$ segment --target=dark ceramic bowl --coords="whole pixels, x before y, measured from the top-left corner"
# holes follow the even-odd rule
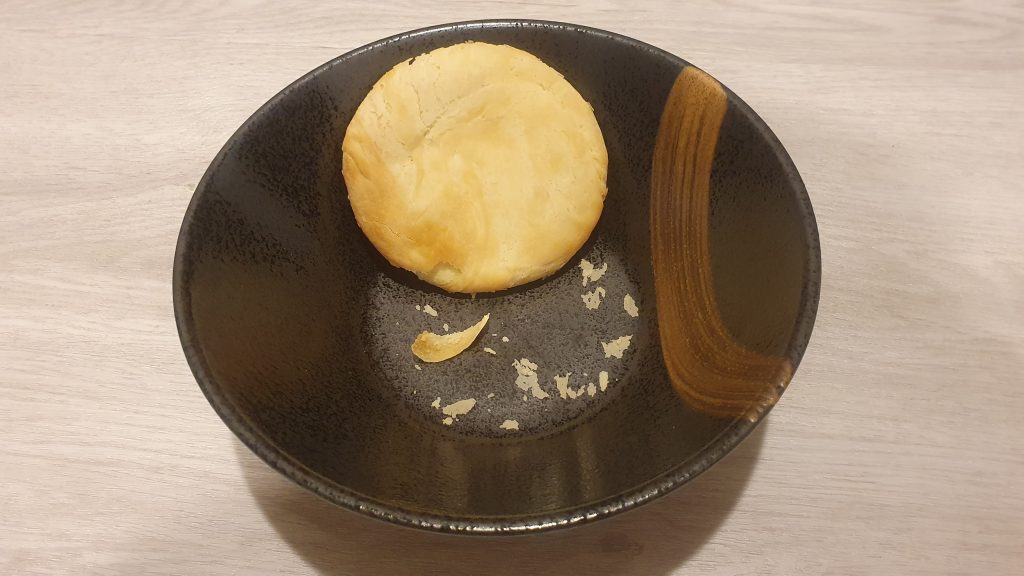
[[[640,505],[694,478],[734,448],[773,407],[801,359],[811,331],[819,292],[819,244],[810,202],[791,159],[764,122],[734,94],[680,58],[624,36],[573,25],[531,21],[490,21],[445,25],[395,36],[347,53],[295,81],[248,119],[212,161],[184,217],[174,264],[174,302],[178,328],[187,359],[204,393],[229,428],[263,460],[293,481],[334,503],[388,521],[427,529],[465,533],[519,533],[582,524]],[[375,81],[394,64],[435,48],[471,40],[516,46],[533,53],[563,74],[593,106],[609,152],[609,191],[603,215],[591,238],[573,261],[553,277],[511,291],[472,298],[443,293],[388,265],[355,225],[342,176],[340,146],[352,113]],[[489,311],[492,319],[481,341],[451,361],[417,367],[408,345],[420,330],[467,326]],[[550,399],[524,398],[512,361],[523,358],[537,365],[540,385]],[[581,258],[610,265],[603,279],[584,288],[576,265]],[[447,426],[434,398],[445,404],[474,397],[475,408]],[[622,359],[606,357],[600,344],[626,334],[633,337]],[[585,310],[580,296],[597,285],[607,290],[599,310]],[[572,371],[571,394],[562,399],[552,378]],[[637,319],[623,311],[626,293],[640,306]],[[440,313],[435,319],[416,308],[427,303]],[[500,428],[505,419],[518,421],[518,432]],[[601,370],[610,374],[606,389],[599,388]]]

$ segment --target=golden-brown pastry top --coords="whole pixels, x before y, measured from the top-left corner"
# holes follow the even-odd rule
[[[467,43],[435,50],[398,64],[377,82],[356,111],[343,142],[343,171],[355,217],[367,237],[390,262],[447,291],[472,293],[497,291],[542,278],[560,269],[586,241],[600,217],[606,192],[607,151],[592,108],[560,74],[534,56],[516,48],[479,43]]]

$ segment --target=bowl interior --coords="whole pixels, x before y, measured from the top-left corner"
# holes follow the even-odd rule
[[[731,92],[723,91],[724,110],[710,156],[706,205],[681,208],[706,215],[706,251],[696,264],[706,270],[718,326],[739,351],[775,359],[789,371],[779,378],[746,375],[761,390],[746,411],[709,410],[667,366],[665,348],[700,349],[691,332],[665,334],[664,292],[699,290],[680,281],[656,287],[652,240],[672,207],[652,205],[652,170],[668,103],[688,63],[642,43],[597,30],[543,22],[479,22],[438,27],[388,39],[338,58],[291,85],[250,118],[217,156],[198,188],[183,225],[175,265],[175,305],[183,344],[199,383],[222,418],[259,456],[294,480],[333,501],[387,519],[429,528],[485,532],[539,529],[593,519],[646,500],[702,471],[742,439],[775,401],[799,361],[810,332],[818,290],[817,236],[806,193],[788,156],[759,118]],[[340,145],[352,113],[375,81],[395,63],[432,49],[468,40],[507,44],[530,51],[563,74],[593,106],[609,151],[609,191],[603,215],[591,239],[565,269],[550,278],[511,291],[471,298],[440,292],[384,261],[358,229],[349,206],[341,170]],[[414,359],[408,347],[419,330],[464,329],[488,312],[492,318],[479,343],[451,361],[427,366]],[[551,397],[540,401],[516,386],[516,359],[535,363],[540,385]],[[433,402],[443,405],[473,397],[476,407],[448,426]],[[610,266],[601,280],[584,288],[576,264],[583,258]],[[622,359],[606,357],[600,344],[624,335],[633,336]],[[604,287],[607,297],[598,310],[585,309],[580,295]],[[570,372],[570,394],[562,399],[553,377]],[[687,325],[700,328],[710,320],[684,307]],[[626,293],[635,299],[641,313],[634,319],[622,309]],[[519,422],[518,432],[499,427],[506,419]],[[610,375],[607,388],[600,390],[599,372]],[[422,311],[426,304],[438,312],[437,318]]]

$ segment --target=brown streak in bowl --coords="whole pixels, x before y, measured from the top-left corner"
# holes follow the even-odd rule
[[[676,78],[662,113],[653,155],[651,202],[651,245],[660,339],[663,358],[674,389],[687,404],[709,415],[732,418],[743,417],[756,420],[763,411],[773,406],[792,376],[792,368],[788,360],[750,350],[731,335],[720,317],[715,295],[709,243],[710,178],[720,128],[728,105],[726,93],[718,82],[697,68],[688,65]]]

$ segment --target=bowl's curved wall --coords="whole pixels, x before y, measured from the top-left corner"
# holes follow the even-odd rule
[[[433,529],[475,532],[526,531],[588,521],[649,500],[706,469],[748,434],[764,409],[749,419],[707,410],[676,393],[664,364],[654,303],[657,299],[651,259],[651,168],[662,112],[685,61],[622,36],[565,24],[497,21],[449,25],[400,35],[348,53],[295,82],[253,115],[217,156],[199,186],[183,223],[174,269],[175,310],[183,346],[199,384],[225,423],[258,455],[298,483],[335,502],[384,519]],[[562,73],[594,107],[609,151],[609,193],[604,214],[587,248],[622,264],[622,284],[635,290],[643,312],[615,392],[578,410],[537,411],[534,428],[503,437],[482,426],[446,427],[424,417],[422,407],[442,388],[477,397],[515,386],[511,357],[494,358],[495,366],[513,374],[497,383],[486,365],[452,363],[431,380],[381,353],[383,346],[407,347],[414,331],[369,320],[368,309],[412,310],[411,294],[447,299],[390,268],[360,233],[349,208],[341,175],[340,143],[351,114],[376,79],[397,62],[437,47],[470,40],[510,44],[530,51]],[[816,232],[808,198],[789,157],[757,116],[729,91],[710,176],[707,235],[710,273],[721,326],[746,349],[782,359],[794,370],[808,339],[817,301],[819,257]],[[509,319],[528,309],[539,327],[530,336],[538,365],[556,366],[561,352],[581,344],[564,332],[585,312],[577,302],[550,296],[561,283],[579,281],[563,275],[512,293],[454,302],[470,315],[499,310]],[[493,406],[498,411],[521,401],[517,391]]]

